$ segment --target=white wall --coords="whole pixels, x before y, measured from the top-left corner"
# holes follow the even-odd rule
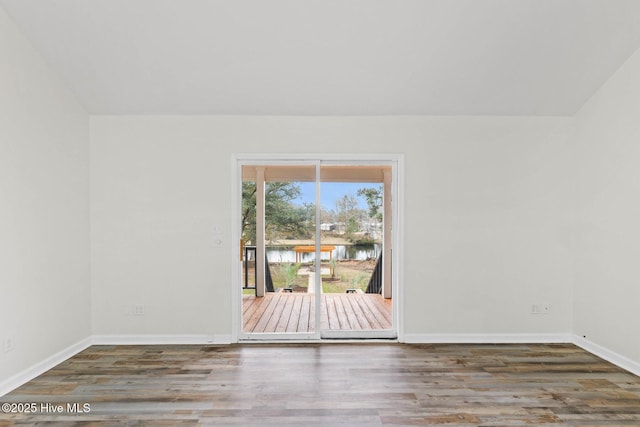
[[[573,175],[566,166],[572,161],[569,142],[571,119],[551,118],[286,117],[127,117],[95,116],[91,118],[91,185],[93,318],[94,334],[231,334],[231,245],[219,250],[211,247],[213,224],[223,225],[227,243],[231,233],[231,154],[254,152],[285,153],[312,152],[389,152],[406,154],[405,258],[406,334],[461,333],[570,333],[572,326],[572,291],[573,269],[571,249]],[[550,315],[530,315],[530,304],[545,303],[552,305]],[[127,316],[125,306],[145,305],[145,316]]]
[[[7,352],[0,350],[0,385],[15,375],[90,335],[88,147],[89,118],[78,103],[16,28],[0,7],[0,339],[6,344],[10,339],[14,350]]]
[[[577,134],[574,142],[578,167],[578,217],[576,255],[575,328],[576,334],[640,364],[640,272],[640,52],[636,52],[614,76],[598,91],[576,116]]]

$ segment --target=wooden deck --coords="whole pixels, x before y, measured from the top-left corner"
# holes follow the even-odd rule
[[[315,295],[304,293],[268,293],[263,297],[243,295],[243,332],[247,333],[254,332],[315,332]],[[343,294],[321,294],[321,330],[387,330],[392,328],[392,319],[391,314],[392,302],[383,298],[377,294]]]

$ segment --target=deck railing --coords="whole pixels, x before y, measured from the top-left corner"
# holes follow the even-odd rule
[[[256,289],[257,276],[255,268],[256,263],[255,262],[257,251],[255,246],[244,246],[244,258],[243,262],[244,272],[244,278],[243,289]],[[274,292],[274,288],[269,263],[269,262],[265,253],[265,284],[267,292]],[[253,286],[249,285],[249,262],[253,262],[254,270],[254,275]],[[253,256],[248,255],[252,252]],[[250,261],[251,258],[253,261]]]
[[[367,287],[365,293],[382,294],[382,253],[380,253],[375,266]]]
[[[265,281],[266,291],[269,292],[274,292],[274,287],[271,274],[269,262],[265,254]]]

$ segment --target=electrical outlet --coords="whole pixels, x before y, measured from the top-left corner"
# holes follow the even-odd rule
[[[221,248],[224,246],[223,233],[223,226],[217,224],[213,226],[213,241],[212,243],[214,248]]]
[[[530,308],[530,314],[549,314],[550,312],[550,304],[546,303],[542,303],[544,304],[532,304]]]
[[[124,307],[124,311],[125,315],[130,316],[144,316],[145,314],[145,306],[143,305],[125,305]]]
[[[13,338],[9,337],[3,339],[2,344],[3,352],[6,353],[7,353],[14,350],[14,342]]]

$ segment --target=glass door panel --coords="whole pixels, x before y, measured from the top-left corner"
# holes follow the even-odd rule
[[[254,259],[247,255],[243,261],[243,281],[242,330],[241,337],[251,339],[296,339],[317,338],[316,311],[316,164],[271,164],[243,166],[242,235],[245,251],[255,251]],[[255,291],[251,293],[251,280],[244,277],[251,277],[252,266],[258,274],[254,275]]]
[[[390,166],[378,165],[322,164],[320,173],[321,215],[320,231],[322,252],[321,336],[328,338],[395,337],[392,321],[392,298],[384,298],[382,290],[384,283],[382,256],[385,241],[383,223],[384,217],[385,171],[390,171]]]

